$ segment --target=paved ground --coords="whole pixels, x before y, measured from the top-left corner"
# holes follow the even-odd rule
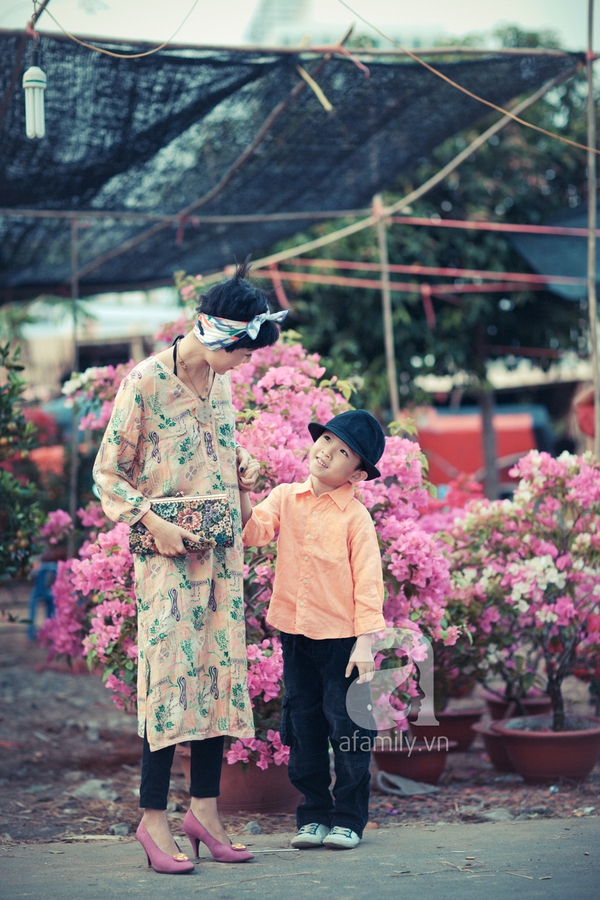
[[[577,821],[551,820],[504,824],[470,825],[407,826],[366,832],[364,842],[354,851],[276,851],[288,846],[288,835],[257,835],[246,842],[257,853],[253,862],[229,866],[202,859],[191,876],[161,876],[147,869],[142,848],[131,838],[66,844],[21,844],[0,848],[0,896],[14,900],[29,898],[43,900],[105,900],[120,897],[165,897],[175,891],[178,900],[203,895],[224,900],[284,897],[288,900],[331,895],[337,900],[362,900],[374,895],[380,900],[410,896],[425,900],[504,900],[508,896],[545,900],[598,900],[600,892],[600,818]]]
[[[160,900],[176,889],[178,900],[203,893],[221,900],[266,897],[293,899],[329,892],[338,900],[368,900],[418,896],[418,900],[504,900],[508,896],[554,900],[600,900],[600,765],[583,785],[564,783],[554,786],[527,787],[517,775],[499,775],[491,766],[477,740],[469,752],[451,755],[440,783],[440,792],[426,797],[398,798],[372,792],[370,814],[375,827],[366,831],[363,843],[354,851],[276,852],[288,849],[294,816],[224,816],[229,834],[239,834],[248,819],[258,820],[263,834],[240,836],[258,854],[252,863],[228,867],[204,858],[193,875],[171,879],[148,870],[142,849],[132,837],[108,838],[109,829],[117,824],[134,830],[138,822],[139,740],[135,736],[135,721],[116,709],[98,678],[47,668],[41,648],[26,643],[23,617],[27,592],[0,591],[0,899],[65,900],[147,896]],[[172,781],[170,821],[176,833],[188,804],[182,775]],[[107,796],[85,799],[76,792],[91,779],[103,779]],[[575,683],[571,701],[579,707],[587,702],[585,686]],[[495,815],[505,821],[488,822]]]
[[[135,718],[118,711],[99,678],[89,676],[82,661],[84,675],[74,675],[63,662],[59,668],[46,666],[44,649],[25,640],[28,585],[0,585],[0,844],[59,841],[70,835],[108,835],[115,825],[134,831],[140,818],[138,808],[141,742],[137,736]],[[552,786],[526,786],[517,774],[499,774],[491,766],[479,737],[467,752],[450,754],[436,794],[399,798],[372,790],[370,806],[370,822],[381,829],[428,824],[473,824],[491,819],[524,822],[545,818],[565,818],[572,822],[600,812],[600,764],[582,785],[565,782]],[[223,817],[229,834],[238,834],[250,819],[257,821],[264,835],[288,832],[294,827],[294,815],[252,815],[240,813]],[[189,800],[183,774],[172,778],[170,816],[173,832],[180,828]],[[589,709],[587,686],[570,678],[569,703],[580,712]],[[100,789],[97,796],[80,796],[93,779]]]

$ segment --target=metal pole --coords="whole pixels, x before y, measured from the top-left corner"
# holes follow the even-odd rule
[[[596,157],[594,150],[596,146],[596,130],[593,73],[593,22],[594,0],[588,0],[588,40],[586,66],[588,89],[587,122],[587,142],[589,148],[587,154],[588,178],[588,242],[587,271],[591,353],[594,390],[594,455],[600,459],[600,374],[599,370],[600,356],[600,329],[598,323],[596,280],[596,216],[597,194]]]
[[[75,217],[71,223],[71,290],[72,312],[72,372],[77,372],[79,367],[78,339],[77,330],[77,306],[79,289],[78,266],[78,258],[79,220]],[[78,476],[79,460],[78,437],[78,409],[76,400],[73,405],[72,414],[70,456],[69,513],[75,524],[78,505]],[[75,546],[73,534],[70,534],[68,542],[68,556],[72,558],[75,554]]]
[[[373,215],[376,219],[376,223],[381,271],[381,288],[386,361],[390,403],[393,421],[397,421],[399,417],[399,402],[395,356],[391,300],[391,296],[386,224],[382,214],[383,204],[381,195],[376,195],[373,199]]]

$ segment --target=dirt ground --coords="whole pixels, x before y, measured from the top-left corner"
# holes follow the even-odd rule
[[[77,675],[63,663],[47,663],[45,650],[26,640],[28,584],[7,582],[0,585],[0,843],[15,841],[40,842],[75,839],[79,835],[106,835],[114,825],[127,825],[132,832],[137,827],[141,741],[137,736],[135,718],[116,709],[99,677],[88,674],[82,665]],[[551,786],[527,787],[518,775],[497,773],[488,760],[479,737],[467,752],[450,754],[436,794],[405,799],[373,791],[371,797],[371,827],[384,828],[412,824],[489,821],[490,816],[528,818],[547,817],[564,818],[597,815],[600,808],[600,764],[583,784],[564,782]],[[223,816],[229,834],[238,834],[250,819],[258,823],[264,833],[280,833],[294,830],[294,815],[246,816]],[[187,793],[182,773],[173,773],[169,816],[175,833],[187,809]],[[592,713],[585,686],[570,678],[565,690],[571,710]],[[104,781],[105,798],[87,799],[73,795],[91,778]]]

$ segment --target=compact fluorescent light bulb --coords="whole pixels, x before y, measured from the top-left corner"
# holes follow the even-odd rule
[[[33,64],[24,74],[22,83],[25,93],[26,131],[27,138],[43,138],[45,134],[44,93],[46,86],[46,76],[42,69]]]

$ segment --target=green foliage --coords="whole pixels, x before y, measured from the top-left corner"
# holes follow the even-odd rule
[[[25,388],[25,382],[19,374],[23,367],[19,364],[20,348],[11,351],[10,344],[0,345],[0,369],[4,373],[0,387],[0,575],[21,576],[28,573],[30,556],[36,550],[35,540],[42,516],[36,500],[37,488],[14,471],[16,463],[26,457],[35,439],[35,427],[23,417],[21,395]]]
[[[29,304],[15,303],[8,303],[0,308],[0,340],[4,340],[11,341],[20,339],[22,335],[22,329],[24,325],[33,323],[35,320],[31,314]]]
[[[23,484],[10,473],[0,467],[0,574],[15,577],[25,576],[28,572],[31,554],[37,550],[35,540],[43,517],[36,503],[37,488],[30,483]]]

